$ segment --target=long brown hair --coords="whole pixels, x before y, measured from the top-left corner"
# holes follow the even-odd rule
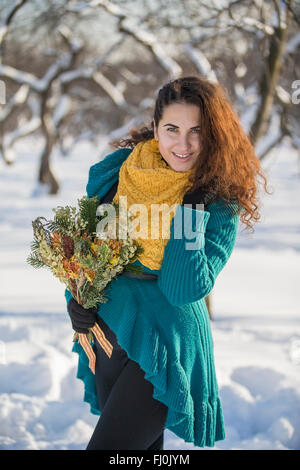
[[[248,137],[244,131],[225,91],[221,86],[203,78],[193,76],[176,79],[166,84],[159,90],[155,106],[153,120],[150,125],[137,129],[131,129],[129,138],[125,138],[110,143],[115,147],[120,148],[125,147],[134,148],[139,142],[154,138],[154,130],[153,121],[157,127],[163,115],[165,106],[175,103],[186,103],[198,105],[200,110],[200,121],[202,142],[201,157],[196,163],[190,181],[193,185],[189,192],[193,192],[198,189],[208,193],[214,194],[216,199],[221,198],[229,205],[232,199],[238,203],[237,214],[243,208],[240,217],[241,222],[253,230],[253,222],[257,222],[260,218],[257,194],[257,177],[263,178],[265,191],[270,194],[267,189],[267,180],[262,171],[259,159]]]

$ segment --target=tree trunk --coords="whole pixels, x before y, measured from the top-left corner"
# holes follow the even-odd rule
[[[257,142],[266,132],[269,122],[276,89],[280,75],[280,71],[282,64],[283,53],[286,45],[288,32],[288,27],[291,15],[291,7],[294,0],[289,0],[287,7],[286,21],[286,25],[274,27],[274,33],[271,39],[269,53],[260,83],[261,102],[254,122],[251,127],[249,137],[254,147]]]
[[[57,193],[59,189],[59,185],[54,175],[51,170],[49,163],[49,159],[51,152],[52,146],[50,147],[47,142],[41,157],[41,161],[39,173],[39,182],[43,184],[48,184],[50,189],[49,190],[49,194],[57,194]]]
[[[49,184],[49,194],[57,194],[59,189],[59,185],[50,167],[50,156],[54,145],[56,140],[56,136],[53,122],[50,113],[47,112],[47,100],[49,91],[49,87],[42,95],[41,115],[41,129],[45,139],[45,146],[42,154],[41,159],[39,174],[39,182],[43,184]]]

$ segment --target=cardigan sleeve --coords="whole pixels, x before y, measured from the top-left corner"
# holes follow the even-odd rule
[[[197,301],[207,296],[213,288],[216,278],[227,262],[233,250],[236,238],[239,220],[239,214],[233,215],[234,204],[222,207],[224,201],[208,205],[203,212],[189,207],[178,205],[170,230],[170,239],[165,248],[163,261],[158,276],[158,286],[172,306],[180,306]],[[185,226],[181,236],[178,226]]]

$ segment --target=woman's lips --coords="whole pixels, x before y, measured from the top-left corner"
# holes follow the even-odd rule
[[[188,156],[183,158],[184,157],[179,157],[174,153],[176,152],[172,152],[172,154],[177,160],[186,161],[191,157],[192,153],[189,153]]]

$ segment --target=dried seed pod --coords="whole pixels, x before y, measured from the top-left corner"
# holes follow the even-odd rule
[[[74,243],[73,238],[65,234],[64,233],[61,237],[62,241],[62,244],[65,255],[68,259],[72,257],[74,253]]]

